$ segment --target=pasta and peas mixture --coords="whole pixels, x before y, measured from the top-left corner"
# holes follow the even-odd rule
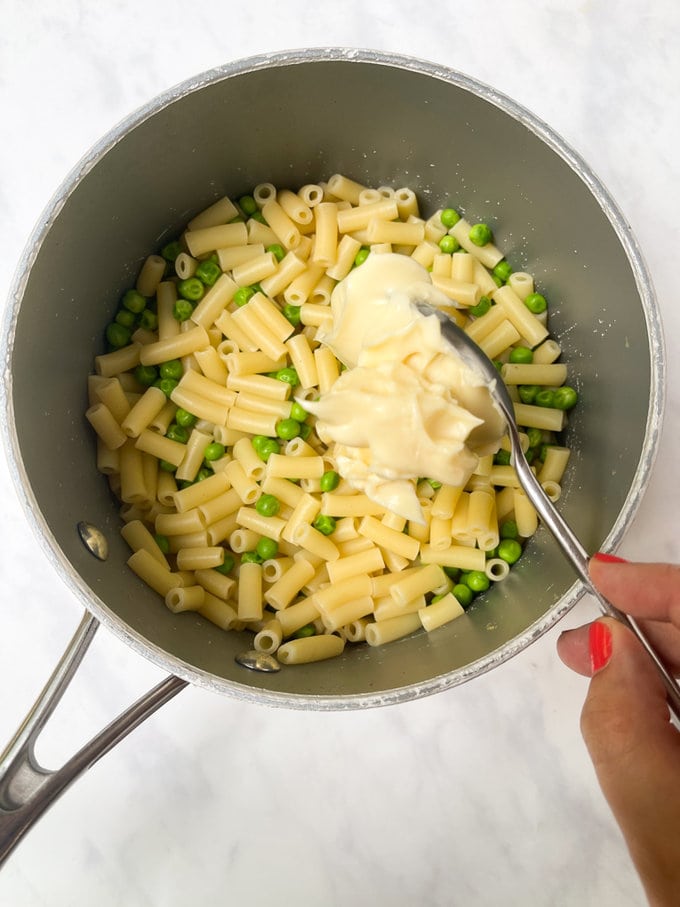
[[[477,595],[505,578],[537,526],[537,517],[511,466],[508,438],[488,431],[494,416],[451,368],[453,360],[427,339],[429,318],[381,332],[374,325],[393,311],[382,298],[362,316],[360,304],[374,278],[403,271],[426,282],[430,300],[456,320],[496,364],[514,399],[523,445],[545,490],[556,501],[570,452],[557,439],[577,398],[547,327],[547,304],[527,272],[513,272],[485,224],[470,224],[451,207],[423,219],[411,189],[367,188],[338,173],[324,183],[304,186],[296,193],[265,183],[236,202],[224,197],[190,221],[181,237],[147,258],[105,334],[110,350],[96,358],[86,415],[97,435],[97,465],[121,503],[122,534],[132,551],[128,566],[160,595],[172,612],[194,611],[226,630],[251,630],[256,648],[292,665],[340,655],[347,642],[381,645],[424,629],[430,632],[462,615]],[[416,422],[401,432],[390,406],[407,406],[401,390],[408,387]],[[374,411],[360,414],[365,371]],[[429,460],[419,439],[430,437]],[[354,350],[359,333],[369,340]]]

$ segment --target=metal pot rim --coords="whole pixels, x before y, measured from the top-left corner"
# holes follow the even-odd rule
[[[524,632],[484,658],[447,674],[385,692],[326,696],[282,693],[242,685],[198,669],[173,656],[130,629],[88,588],[61,550],[41,512],[23,465],[14,424],[11,364],[15,326],[28,278],[44,239],[74,189],[108,151],[138,125],[176,101],[208,85],[258,70],[305,63],[356,62],[404,69],[450,83],[505,111],[540,139],[582,179],[608,219],[626,253],[641,300],[648,334],[651,367],[649,407],[643,447],[638,466],[623,507],[602,548],[615,548],[636,511],[649,481],[661,437],[666,368],[660,312],[649,273],[632,230],[605,186],[579,154],[542,120],[499,91],[452,69],[420,59],[368,49],[320,47],[270,53],[241,59],[199,74],[162,93],[117,124],[92,147],[65,178],[46,207],[27,242],[13,278],[4,319],[0,352],[4,377],[0,389],[0,421],[10,472],[28,520],[52,565],[88,611],[94,614],[109,630],[133,649],[160,667],[199,686],[246,701],[296,709],[343,710],[390,705],[437,693],[484,673],[506,661],[543,635],[574,606],[586,591],[578,580],[554,606]]]

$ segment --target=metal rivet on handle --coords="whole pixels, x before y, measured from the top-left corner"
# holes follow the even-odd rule
[[[81,520],[77,525],[78,532],[82,541],[89,552],[102,561],[106,560],[108,556],[108,543],[106,538],[102,532],[97,527],[90,523]]]
[[[270,654],[253,650],[248,650],[235,656],[235,661],[240,665],[251,670],[268,673],[278,672],[281,668],[280,663]]]

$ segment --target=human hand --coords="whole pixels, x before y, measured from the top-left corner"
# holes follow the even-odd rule
[[[650,658],[631,631],[618,621],[605,617],[589,625],[562,633],[557,642],[558,655],[569,668],[592,678],[581,717],[581,729],[604,794],[621,829],[651,905],[655,907],[677,907],[680,903],[680,734],[670,722],[664,687]],[[639,621],[652,645],[675,676],[680,675],[680,566],[630,563],[597,554],[589,564],[591,579],[602,594],[617,607]]]

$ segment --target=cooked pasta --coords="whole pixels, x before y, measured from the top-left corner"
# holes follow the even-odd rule
[[[323,337],[334,320],[330,300],[334,287],[371,255],[402,254],[431,272],[433,286],[446,296],[440,305],[497,364],[512,394],[523,445],[546,492],[556,501],[562,492],[570,452],[560,437],[578,394],[566,384],[568,373],[558,342],[549,336],[545,301],[531,273],[511,270],[487,225],[475,224],[448,207],[423,218],[416,195],[409,187],[367,187],[340,173],[325,182],[308,184],[297,191],[261,182],[249,197],[219,199],[191,219],[179,241],[147,256],[122,306],[135,316],[115,321],[106,332],[109,350],[96,357],[88,388],[87,418],[97,435],[97,466],[121,501],[122,535],[132,551],[127,564],[177,615],[193,611],[225,631],[252,631],[255,648],[291,665],[336,657],[348,644],[382,645],[424,629],[430,632],[464,615],[476,593],[504,580],[539,523],[536,512],[519,485],[506,437],[497,453],[480,457],[463,485],[441,482],[436,475],[412,477],[423,520],[409,519],[342,478],[343,446],[327,437],[305,406],[331,392],[344,367]]]

